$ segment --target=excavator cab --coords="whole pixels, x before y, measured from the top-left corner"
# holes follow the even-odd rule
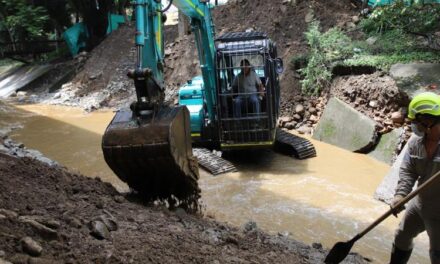
[[[281,72],[282,63],[281,59],[277,58],[276,45],[269,39],[265,33],[257,32],[226,33],[216,39],[216,77],[217,87],[219,135],[222,149],[230,149],[260,147],[271,147],[274,143],[276,131],[276,124],[279,113],[279,103],[280,89],[278,76]]]

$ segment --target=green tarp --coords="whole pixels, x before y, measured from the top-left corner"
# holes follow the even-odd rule
[[[368,3],[371,6],[380,6],[392,4],[396,0],[369,0]],[[425,4],[436,3],[440,3],[440,0],[405,0],[405,2],[409,4],[418,3]]]
[[[87,29],[84,23],[80,22],[67,29],[63,34],[63,37],[69,49],[70,53],[74,56],[78,54],[79,50],[86,47],[86,42],[88,38],[88,34]],[[120,15],[113,14],[109,14],[109,19],[108,23],[107,34],[109,34],[113,31],[118,29],[120,23],[125,23],[125,19],[124,16]]]
[[[63,34],[63,37],[69,49],[70,53],[74,56],[78,53],[81,48],[85,48],[86,46],[86,41],[88,37],[88,35],[86,27],[84,23],[80,22],[67,29]]]
[[[119,24],[125,23],[125,19],[124,16],[120,15],[113,14],[109,14],[109,21],[107,30],[107,34],[109,34],[113,31],[119,28]]]

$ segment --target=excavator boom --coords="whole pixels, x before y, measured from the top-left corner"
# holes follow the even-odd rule
[[[132,103],[129,110],[118,111],[106,130],[102,140],[102,149],[106,162],[119,178],[128,184],[130,188],[138,192],[145,200],[150,201],[158,199],[167,200],[173,204],[180,203],[184,206],[197,210],[196,206],[200,191],[197,184],[199,176],[197,159],[192,154],[190,122],[189,113],[185,106],[171,107],[164,105],[164,88],[163,77],[164,61],[162,27],[162,5],[160,0],[137,0],[134,2],[136,19],[136,35],[135,40],[137,52],[136,67],[127,74],[134,80],[137,98],[136,102]],[[185,1],[189,3],[194,1]]]

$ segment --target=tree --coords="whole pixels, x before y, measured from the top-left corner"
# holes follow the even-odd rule
[[[0,0],[0,30],[6,31],[9,38],[8,40],[0,40],[2,41],[15,43],[17,42],[33,40],[40,38],[44,35],[44,28],[49,19],[45,8],[38,6],[29,5],[26,0],[17,0],[13,1],[7,0]]]
[[[71,11],[68,4],[68,0],[32,0],[32,4],[36,6],[40,6],[46,9],[50,19],[49,23],[46,26],[45,30],[49,32],[55,30],[59,33],[63,32],[65,30],[72,25],[71,16]]]

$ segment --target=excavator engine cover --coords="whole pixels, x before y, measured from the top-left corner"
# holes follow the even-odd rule
[[[166,199],[174,197],[183,202],[199,198],[200,189],[196,183],[199,177],[197,161],[192,153],[189,112],[185,106],[177,107],[163,107],[154,114],[139,117],[135,117],[131,111],[118,111],[112,121],[107,128],[102,141],[102,146],[104,157],[108,165],[121,180],[125,182],[147,200]]]

